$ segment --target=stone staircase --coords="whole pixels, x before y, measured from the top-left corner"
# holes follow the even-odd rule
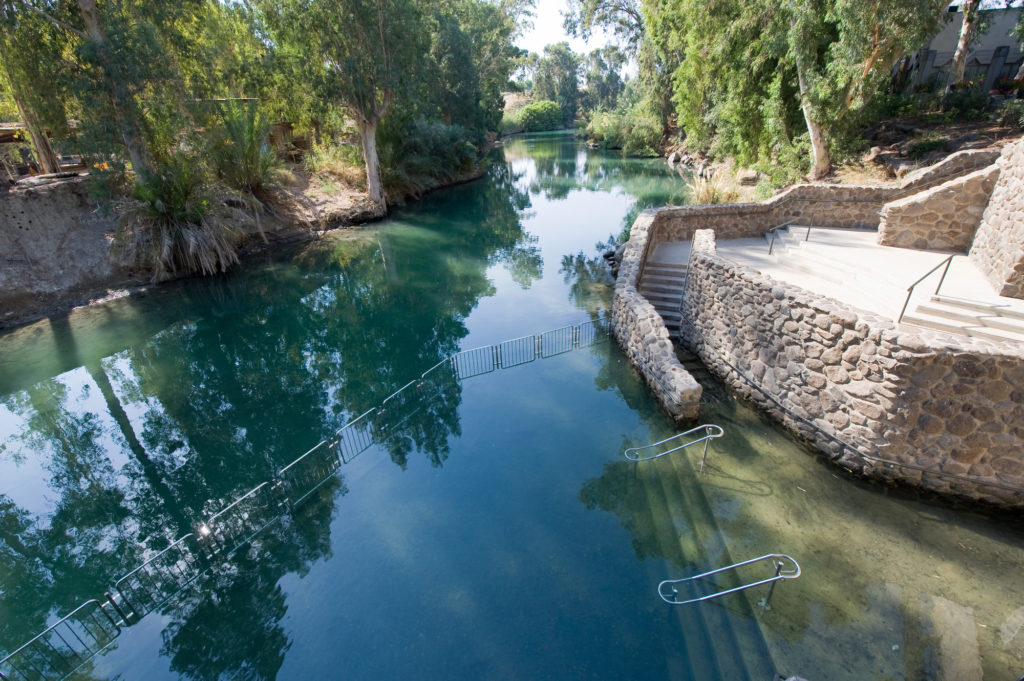
[[[904,315],[903,323],[959,335],[996,341],[1024,343],[1024,310],[1012,308],[1006,305],[973,301],[938,295],[934,295],[928,302],[919,305],[910,313]]]
[[[717,600],[681,606],[663,606],[657,599],[656,585],[662,579],[683,577],[734,563],[710,505],[701,488],[702,480],[694,464],[693,456],[684,450],[658,460],[638,464],[631,483],[639,486],[647,507],[636,509],[639,524],[650,529],[645,548],[650,555],[664,557],[669,569],[655,561],[648,561],[652,598],[658,608],[667,608],[666,615],[677,622],[682,634],[681,641],[665,654],[673,672],[668,678],[715,681],[759,681],[771,679],[775,670],[771,656],[749,599],[764,595],[764,589],[727,596]],[[714,591],[709,583],[685,587],[704,591],[681,591],[685,599]],[[738,586],[736,575],[727,573],[719,586],[724,589]]]
[[[687,270],[686,265],[666,262],[654,262],[648,261],[644,267],[638,287],[639,292],[654,306],[663,319],[671,338],[678,338],[680,330],[680,309]]]
[[[896,256],[929,258],[931,263],[944,254],[886,247],[874,243],[877,233],[872,230],[850,230],[813,227],[808,241],[806,226],[792,226],[777,232],[771,258],[784,270],[793,274],[792,281],[823,294],[846,300],[859,307],[893,319],[897,318],[909,285],[913,283],[919,270],[926,271],[925,264],[899,265],[892,259]],[[938,271],[931,281],[921,282],[901,323],[951,334],[1002,342],[1024,342],[1024,305],[991,295],[993,302],[943,295],[927,296],[926,291],[938,283]],[[948,289],[954,276],[952,270],[943,287]],[[963,275],[968,264],[957,265]]]

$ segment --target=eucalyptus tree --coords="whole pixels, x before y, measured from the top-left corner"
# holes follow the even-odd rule
[[[287,50],[306,64],[319,98],[345,108],[355,120],[366,170],[368,195],[378,205],[386,205],[376,137],[378,127],[391,108],[400,89],[414,82],[420,66],[428,59],[429,39],[421,29],[421,12],[413,0],[291,0],[286,2],[257,1],[277,48]]]
[[[570,125],[575,118],[578,106],[580,67],[579,57],[572,50],[567,42],[562,42],[546,46],[534,73],[534,100],[549,100],[557,103],[562,113],[563,124]]]
[[[814,179],[829,172],[834,151],[847,145],[875,95],[882,90],[896,61],[928,38],[938,26],[948,0],[725,0],[711,4],[696,1],[643,0],[650,35],[662,53],[680,58],[673,75],[673,94],[681,125],[694,144],[717,149],[749,163],[789,156],[803,144],[811,149],[805,165]],[[803,135],[793,123],[796,116],[802,119]]]
[[[645,31],[645,20],[640,0],[569,0],[564,15],[564,29],[571,35],[585,39],[589,39],[595,29],[601,29],[611,32],[619,42],[623,49],[633,56],[638,54]]]
[[[30,138],[36,159],[41,170],[46,173],[58,172],[59,161],[47,133],[48,128],[53,134],[62,135],[67,134],[67,121],[63,104],[67,96],[66,88],[62,87],[67,75],[61,59],[61,52],[64,46],[61,32],[40,16],[24,10],[8,0],[0,3],[0,81],[5,81]]]

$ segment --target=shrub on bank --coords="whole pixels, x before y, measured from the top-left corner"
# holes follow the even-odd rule
[[[542,100],[530,104],[522,108],[518,113],[518,123],[524,131],[533,132],[552,130],[560,128],[562,124],[562,113],[557,103],[549,100]]]

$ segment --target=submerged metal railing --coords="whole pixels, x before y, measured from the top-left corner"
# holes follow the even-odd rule
[[[57,681],[71,674],[95,654],[104,648],[118,636],[123,622],[98,600],[89,600],[3,659],[7,672],[0,672],[11,681]]]
[[[239,548],[254,540],[262,531],[285,514],[297,508],[318,489],[334,478],[340,466],[348,463],[402,425],[428,403],[445,395],[446,389],[468,378],[550,357],[609,340],[608,320],[597,319],[458,353],[442,361],[389,396],[377,407],[369,410],[344,425],[329,439],[321,442],[279,470],[272,480],[260,484],[199,524],[192,533],[183,536],[116,581],[113,588],[100,600],[89,600],[13,652],[0,659],[0,681],[57,681],[66,677],[116,639],[123,627],[134,623],[156,609],[200,577],[219,560],[225,560]]]
[[[625,458],[635,462],[652,460],[703,442],[704,446],[701,461],[700,472],[703,473],[709,445],[712,439],[720,438],[724,435],[724,431],[720,426],[713,424],[704,424],[647,446],[627,448],[624,452]],[[691,435],[702,430],[706,433],[702,436],[682,444],[677,444],[681,438]],[[656,449],[664,444],[670,447],[660,451]]]
[[[767,554],[762,556],[685,578],[663,581],[659,583],[658,590],[659,596],[667,603],[674,605],[690,604],[709,600],[766,584],[772,584],[770,591],[760,603],[765,608],[774,590],[775,583],[787,579],[794,579],[800,576],[801,568],[793,558],[785,554]],[[686,583],[694,583],[712,576],[735,570],[741,567],[770,561],[774,569],[774,576],[746,583],[736,587],[720,590],[700,596],[679,600],[679,585]]]

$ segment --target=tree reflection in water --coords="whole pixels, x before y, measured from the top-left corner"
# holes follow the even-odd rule
[[[439,196],[428,211],[415,207],[383,230],[326,239],[291,256],[299,266],[271,264],[220,278],[193,282],[115,306],[141,325],[160,329],[145,340],[98,359],[78,346],[73,325],[54,335],[65,373],[1,397],[0,407],[25,422],[24,433],[2,444],[0,459],[15,464],[29,456],[44,456],[48,478],[37,491],[55,500],[50,514],[21,507],[9,496],[0,497],[0,580],[4,595],[0,625],[0,650],[11,650],[45,627],[47,619],[99,594],[129,568],[192,528],[206,512],[269,478],[303,451],[453,353],[468,332],[463,322],[481,298],[495,292],[485,273],[490,264],[502,264],[524,288],[542,275],[542,261],[533,236],[522,230],[521,219],[531,202],[507,164],[495,164],[486,182]],[[163,635],[173,668],[189,678],[215,678],[241,670],[255,678],[273,678],[289,644],[278,623],[285,609],[277,581],[288,572],[302,573],[330,551],[329,523],[337,497],[346,491],[340,477],[305,502],[300,519],[273,522],[242,556],[210,573],[202,590],[189,591],[165,611],[173,621]],[[448,439],[459,434],[460,385],[452,381],[432,400],[406,416],[401,428],[389,429],[383,442],[393,461],[404,467],[413,452],[422,452],[435,467],[449,455]],[[442,219],[449,201],[458,219]]]

